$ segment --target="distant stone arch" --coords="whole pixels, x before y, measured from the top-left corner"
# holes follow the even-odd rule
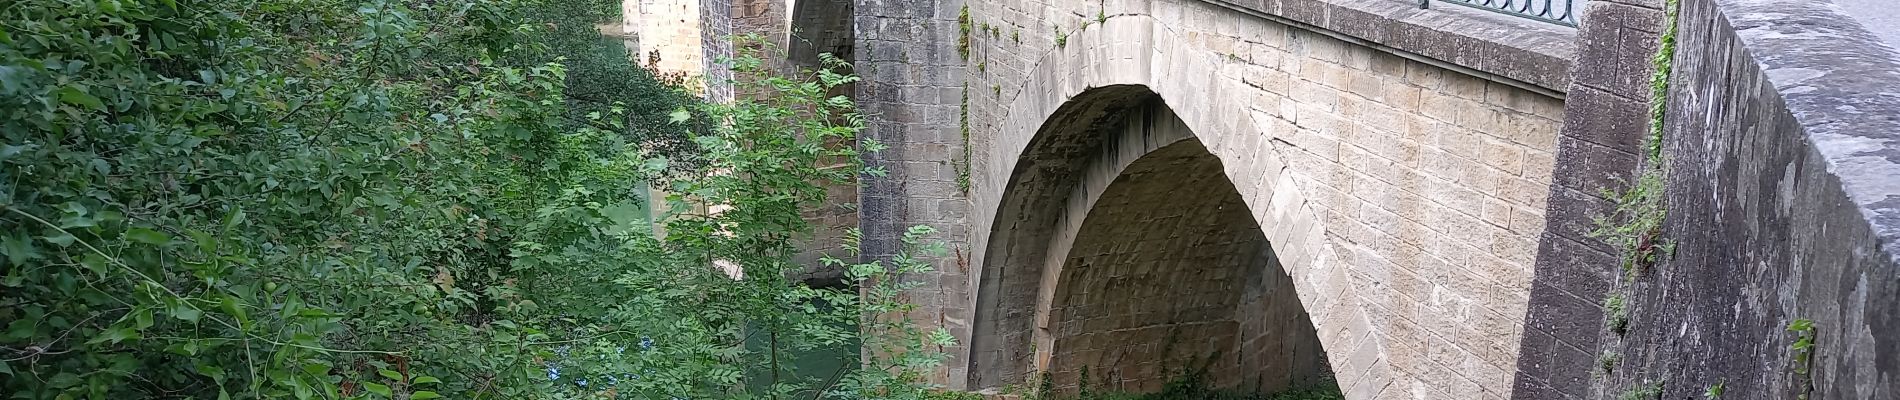
[[[852,24],[854,5],[852,1],[844,0],[784,0],[790,4],[789,27],[785,32],[788,57],[795,67],[812,68],[821,65],[820,54],[831,54],[845,60],[854,60],[853,50],[854,36]]]

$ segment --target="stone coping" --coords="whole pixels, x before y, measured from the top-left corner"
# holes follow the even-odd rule
[[[1843,191],[1861,212],[1888,258],[1900,265],[1900,52],[1886,45],[1881,37],[1833,3],[1777,0],[1715,0],[1717,11],[1730,22],[1746,50],[1748,59],[1756,62],[1793,117],[1801,124],[1811,144],[1827,163],[1828,171],[1840,179]]]
[[[1895,4],[1888,0],[1833,0],[1844,8],[1847,14],[1860,20],[1862,26],[1868,28],[1875,34],[1883,38],[1891,47],[1900,48],[1900,13],[1896,13],[1891,7]]]
[[[1493,80],[1560,97],[1571,81],[1570,69],[1576,57],[1575,28],[1448,4],[1421,10],[1415,1],[1388,0],[1203,0],[1211,3],[1333,36],[1348,41]]]

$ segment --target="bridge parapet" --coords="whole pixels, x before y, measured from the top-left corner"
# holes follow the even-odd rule
[[[1488,11],[1480,7],[1442,7],[1420,8],[1417,1],[1283,0],[1202,0],[1251,16],[1330,36],[1348,42],[1485,79],[1560,97],[1570,81],[1570,68],[1577,57],[1575,39],[1577,30],[1572,27]],[[1468,0],[1435,0],[1431,5]],[[1470,0],[1481,6],[1491,0]]]

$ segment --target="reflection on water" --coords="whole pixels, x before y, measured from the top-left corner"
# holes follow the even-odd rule
[[[856,368],[859,362],[861,342],[855,338],[846,342],[831,346],[822,346],[802,351],[792,349],[790,343],[780,342],[780,369],[777,379],[781,382],[792,383],[803,383],[804,387],[821,388],[837,381],[851,368]],[[748,389],[757,392],[762,392],[773,383],[773,375],[769,364],[763,364],[756,370],[748,371]],[[769,351],[772,347],[772,338],[769,332],[748,332],[747,349],[763,357],[769,357]],[[821,300],[814,300],[814,305],[822,311],[828,311],[831,305]],[[854,323],[837,326],[854,332],[858,327]]]

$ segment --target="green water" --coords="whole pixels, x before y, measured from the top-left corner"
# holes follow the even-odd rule
[[[813,348],[800,351],[787,341],[781,339],[778,353],[780,367],[776,375],[776,382],[804,383],[803,387],[812,388],[824,387],[835,382],[850,368],[859,366],[861,342],[853,340],[833,346]],[[748,372],[747,388],[755,393],[762,392],[775,381],[774,371],[767,365]],[[746,347],[758,354],[768,354],[773,344],[773,337],[767,331],[749,332]],[[857,330],[856,323],[840,325],[841,329]],[[820,308],[829,307],[821,303]]]

